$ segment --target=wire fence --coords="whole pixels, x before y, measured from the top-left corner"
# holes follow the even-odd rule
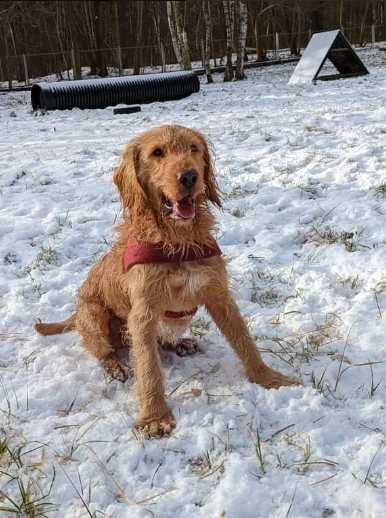
[[[0,57],[0,83],[9,88],[30,85],[42,79],[47,81],[70,80],[104,76],[113,76],[165,72],[179,69],[172,45],[161,45],[78,50],[72,49],[59,52],[37,53]],[[256,62],[269,59],[284,59],[297,54],[306,46],[311,36],[311,31],[291,33],[272,33],[260,36],[253,41],[249,41],[245,58],[250,62]],[[358,46],[374,45],[378,42],[386,40],[386,25],[362,25],[345,28],[341,28],[350,42],[354,45]],[[210,49],[210,66],[217,67],[223,65],[225,61],[226,47],[226,40],[213,40]],[[192,69],[203,71],[205,63],[204,50],[198,44],[191,44]]]

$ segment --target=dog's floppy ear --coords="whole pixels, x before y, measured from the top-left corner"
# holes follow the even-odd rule
[[[201,134],[197,132],[197,133],[203,144],[204,148],[204,153],[205,167],[204,176],[206,188],[206,192],[207,198],[210,202],[219,207],[222,207],[221,199],[219,190],[217,182],[215,177],[213,163],[210,149],[206,140]]]
[[[140,174],[140,144],[134,141],[127,145],[123,153],[119,164],[114,173],[113,180],[119,191],[122,203],[124,209],[128,208],[132,212],[137,213],[141,212],[146,202],[146,195],[141,183]]]

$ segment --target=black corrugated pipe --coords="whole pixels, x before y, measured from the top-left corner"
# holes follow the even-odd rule
[[[69,109],[76,107],[85,109],[102,108],[119,104],[137,104],[180,99],[200,90],[200,84],[197,75],[192,72],[172,72],[170,73],[152,74],[110,78],[42,83],[33,85],[31,91],[31,101],[34,110],[40,109],[44,110]]]

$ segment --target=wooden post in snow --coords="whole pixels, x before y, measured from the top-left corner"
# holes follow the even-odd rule
[[[276,59],[279,51],[280,45],[279,38],[279,34],[277,31],[275,34],[275,55]]]
[[[117,50],[117,55],[118,67],[119,75],[123,74],[122,73],[123,66],[122,59],[122,52],[121,47],[118,47]]]
[[[29,83],[29,77],[28,70],[27,59],[25,54],[22,55],[24,71],[25,80],[25,84],[28,85]]]
[[[74,48],[72,48],[71,51],[71,57],[73,73],[73,79],[78,80],[76,79],[81,79],[81,71],[80,64],[78,61],[76,53]]]

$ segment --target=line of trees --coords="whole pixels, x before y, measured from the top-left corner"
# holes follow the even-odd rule
[[[92,75],[106,76],[112,64],[120,69],[129,68],[138,73],[146,66],[163,65],[177,62],[184,69],[190,69],[192,61],[201,60],[211,81],[210,58],[224,58],[226,66],[223,80],[242,79],[244,75],[245,48],[253,48],[259,60],[264,60],[268,49],[273,48],[275,32],[288,35],[282,43],[289,47],[292,54],[297,54],[305,36],[314,31],[336,27],[355,27],[357,43],[369,39],[365,28],[372,24],[386,24],[386,0],[202,0],[168,1],[93,0],[81,1],[2,1],[0,3],[0,76],[23,75],[21,62],[11,70],[10,64],[15,56],[34,54],[32,75],[41,75],[47,61],[47,53],[59,54],[62,67],[79,69],[83,66],[88,66]]]

